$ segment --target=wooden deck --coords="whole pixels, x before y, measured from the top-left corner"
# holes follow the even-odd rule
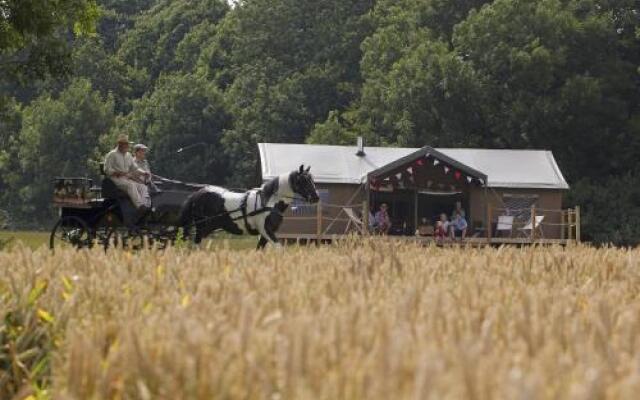
[[[465,239],[447,240],[443,242],[436,241],[434,237],[404,236],[387,236],[385,237],[392,240],[416,243],[429,244],[434,243],[444,245],[459,245],[482,246],[493,245],[491,246],[508,245],[569,245],[577,241],[570,239],[558,239],[536,238],[533,242],[530,238],[522,237],[494,237],[490,238],[482,237],[470,237]],[[277,234],[278,238],[285,243],[303,243],[316,242],[327,243],[348,238],[351,235],[334,235],[298,234],[286,234]]]

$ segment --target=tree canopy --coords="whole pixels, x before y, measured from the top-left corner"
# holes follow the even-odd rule
[[[352,144],[357,136],[364,136],[368,144],[391,146],[440,146],[551,149],[572,188],[565,202],[584,206],[584,234],[595,241],[631,244],[640,242],[637,192],[628,190],[640,181],[640,11],[636,0],[548,0],[243,0],[230,4],[224,0],[66,0],[43,2],[0,0],[0,82],[4,100],[0,107],[0,207],[15,215],[12,221],[48,221],[49,178],[53,175],[95,173],[95,165],[119,132],[148,143],[156,172],[173,177],[234,186],[248,186],[258,183],[256,142]],[[191,145],[188,151],[177,153],[177,149]],[[71,143],[62,148],[54,143]]]

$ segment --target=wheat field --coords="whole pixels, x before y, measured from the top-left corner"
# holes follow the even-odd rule
[[[422,247],[379,239],[321,247],[295,247],[257,252],[218,248],[214,250],[118,251],[50,251],[19,248],[0,253],[0,347],[0,399],[509,399],[636,399],[640,390],[640,250],[596,249],[588,247],[479,249]]]

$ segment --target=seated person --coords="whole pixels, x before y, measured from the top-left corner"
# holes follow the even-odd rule
[[[139,169],[148,173],[149,175],[143,178],[149,177],[151,173],[149,164],[146,159],[146,155],[148,147],[143,144],[139,143],[134,146],[134,152],[133,154],[135,163],[138,168]]]
[[[119,135],[117,142],[117,147],[109,152],[105,157],[104,168],[105,175],[111,179],[116,187],[124,191],[138,210],[143,212],[148,210],[151,207],[147,200],[149,198],[147,186],[138,181],[139,177],[149,175],[147,172],[139,169],[136,165],[132,156],[128,151],[129,147],[128,137],[125,135]]]
[[[449,222],[445,213],[440,214],[440,218],[436,223],[435,235],[438,240],[444,240],[448,235],[447,231],[448,233],[450,226],[450,222]]]
[[[466,233],[468,225],[464,217],[460,212],[456,211],[456,212],[452,221],[450,224],[450,229],[451,239],[455,239],[456,236],[460,236],[463,240],[466,236]]]
[[[379,210],[375,215],[375,221],[377,225],[377,231],[382,234],[387,234],[391,227],[391,221],[388,212],[388,207],[386,203],[382,203]]]
[[[377,228],[377,223],[373,205],[370,207],[368,221],[369,226],[369,230],[370,232],[374,232]]]
[[[152,175],[150,168],[149,161],[145,158],[149,148],[145,145],[140,143],[134,146],[134,161],[139,170],[145,171],[149,174],[144,176],[139,176],[140,182],[148,186],[150,191],[154,193],[159,191],[151,179]],[[148,204],[151,203],[149,198]]]
[[[417,236],[433,236],[434,234],[434,227],[429,224],[428,223],[427,218],[422,218],[417,230],[416,233]]]

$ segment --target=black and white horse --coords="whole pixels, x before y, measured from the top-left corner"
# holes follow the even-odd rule
[[[181,209],[180,223],[187,237],[192,227],[196,227],[194,241],[198,244],[204,238],[216,230],[221,229],[236,235],[247,234],[260,235],[258,248],[262,248],[268,243],[277,244],[277,238],[275,234],[283,219],[282,215],[294,198],[300,198],[310,203],[317,203],[319,199],[312,176],[309,172],[310,167],[300,166],[299,170],[284,174],[267,182],[259,188],[252,189],[243,193],[234,192],[218,186],[207,186],[190,195]]]

